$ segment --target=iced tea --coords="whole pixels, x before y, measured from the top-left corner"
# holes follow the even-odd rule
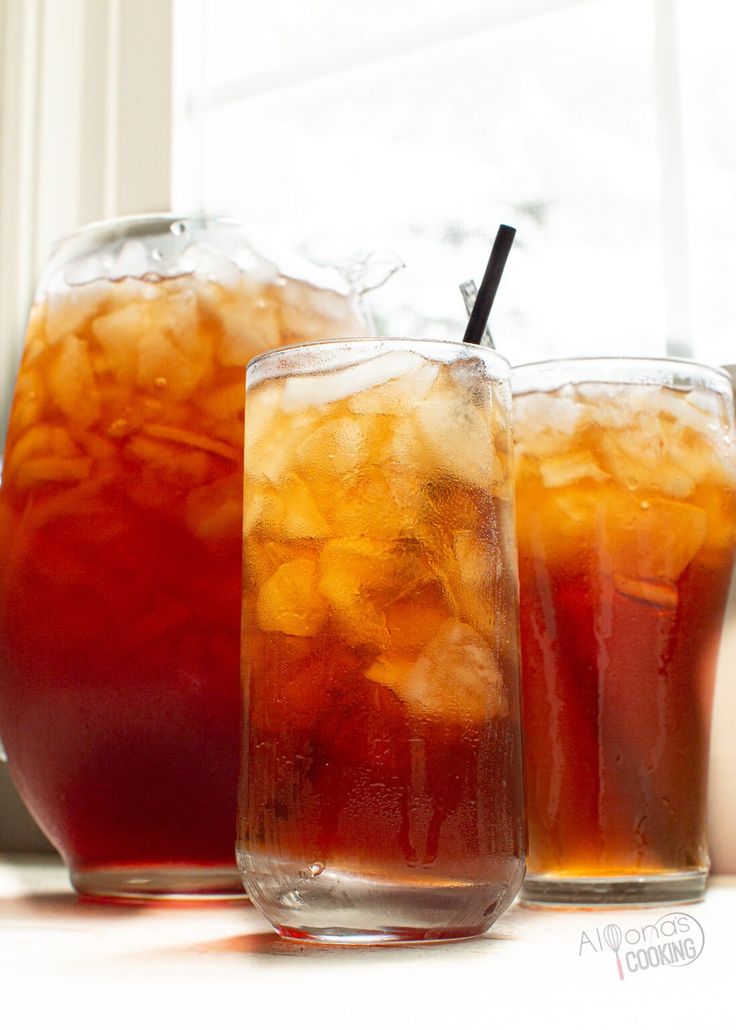
[[[0,505],[0,537],[3,553],[0,599],[0,732],[18,788],[39,822],[69,864],[78,890],[96,893],[208,892],[240,889],[233,853],[241,704],[239,686],[244,365],[258,351],[310,337],[360,331],[361,320],[352,299],[290,278],[255,277],[220,257],[216,279],[205,272],[106,278],[43,292],[31,314],[8,432]]]
[[[238,850],[248,892],[283,935],[324,940],[411,940],[469,936],[483,931],[512,900],[521,882],[524,854],[517,685],[517,593],[509,460],[508,391],[504,363],[490,352],[463,345],[384,341],[306,347],[261,358],[249,367],[246,443],[243,652],[247,723]]]
[[[671,901],[692,899],[702,893],[709,861],[705,831],[707,766],[714,671],[733,556],[736,509],[736,456],[730,383],[719,372],[688,363],[622,360],[617,363],[594,360],[533,366],[516,370],[514,407],[517,469],[517,524],[520,571],[525,760],[530,842],[529,873],[523,896],[536,901]]]

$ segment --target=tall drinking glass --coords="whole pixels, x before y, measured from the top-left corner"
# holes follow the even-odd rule
[[[484,931],[514,898],[523,877],[524,845],[517,670],[517,586],[510,451],[508,366],[493,352],[471,345],[403,340],[347,341],[276,352],[250,362],[247,379],[243,656],[247,706],[238,849],[244,882],[254,902],[285,937],[340,942],[415,941],[474,936]]]
[[[241,556],[244,365],[251,356],[272,346],[363,328],[355,297],[333,281],[311,283],[282,269],[255,249],[242,225],[230,220],[149,216],[93,225],[63,242],[52,255],[32,310],[9,424],[0,498],[0,730],[16,785],[33,814],[69,865],[73,884],[82,894],[122,896],[229,894],[242,891],[233,855],[241,705],[238,682]]]
[[[714,672],[733,558],[736,521],[736,452],[731,382],[720,370],[676,360],[585,359],[539,363],[513,371],[517,478],[518,547],[520,568],[526,782],[530,840],[529,871],[522,897],[533,902],[600,904],[694,901],[703,895],[709,865],[706,836],[706,788]]]

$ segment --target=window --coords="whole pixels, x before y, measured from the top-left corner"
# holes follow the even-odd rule
[[[728,0],[485,0],[429,0],[276,0],[258,8],[232,0],[180,1],[177,11],[179,64],[174,195],[177,206],[235,211],[317,261],[347,263],[372,250],[391,249],[407,266],[372,298],[380,331],[457,338],[465,321],[457,283],[481,275],[497,223],[508,220],[520,230],[493,319],[498,344],[515,362],[564,353],[692,353],[706,360],[727,362],[736,314],[732,290],[736,245],[733,190],[736,156],[732,136],[723,139],[735,72],[726,47],[736,25],[736,14]]]

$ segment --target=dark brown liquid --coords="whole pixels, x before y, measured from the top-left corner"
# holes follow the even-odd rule
[[[518,538],[520,565],[525,758],[530,842],[529,872],[587,876],[628,875],[704,869],[708,863],[705,820],[709,733],[715,665],[732,560],[735,509],[733,483],[716,471],[703,471],[723,439],[701,437],[669,416],[657,416],[657,401],[652,401],[658,423],[607,429],[586,416],[555,454],[536,455],[533,429],[522,425],[517,487]],[[648,443],[662,431],[678,447],[678,471],[667,467],[668,454],[650,465],[618,450],[617,440],[646,430]],[[619,478],[624,457],[631,472],[625,483]]]

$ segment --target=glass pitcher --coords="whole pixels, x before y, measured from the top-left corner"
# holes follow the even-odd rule
[[[73,885],[82,894],[109,896],[225,896],[242,892],[234,860],[235,807],[240,735],[239,650],[244,364],[262,350],[308,340],[369,332],[358,297],[336,272],[266,255],[237,220],[148,215],[92,225],[62,242],[51,255],[32,309],[8,427],[0,501],[0,733],[19,794],[68,864]]]

